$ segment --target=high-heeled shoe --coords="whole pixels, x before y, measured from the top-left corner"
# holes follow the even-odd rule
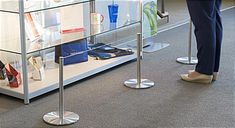
[[[5,66],[1,60],[0,63],[0,80],[5,80],[6,76],[6,71]]]
[[[189,74],[181,74],[181,79],[188,82],[201,83],[206,84],[210,84],[212,82],[213,76],[214,75],[210,75],[200,74],[197,76],[193,77],[189,77]]]
[[[44,79],[45,75],[43,64],[42,59],[41,57],[36,57],[36,58],[32,56],[32,58],[31,56],[28,60],[29,62],[32,66],[33,67],[32,78],[37,81],[42,81]]]
[[[213,76],[212,81],[216,81],[217,80],[218,72],[213,72]],[[188,70],[188,72],[189,74],[195,71],[196,70]]]
[[[13,68],[10,64],[6,64],[5,66],[6,70],[6,74],[9,82],[9,86],[13,88],[15,88],[19,87],[19,86],[21,83],[21,77],[20,73]]]

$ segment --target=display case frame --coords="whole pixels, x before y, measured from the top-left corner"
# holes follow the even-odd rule
[[[0,93],[15,97],[21,99],[23,99],[25,104],[29,104],[31,99],[57,89],[58,89],[58,76],[54,76],[51,78],[49,74],[58,74],[59,70],[58,68],[52,69],[47,71],[48,76],[46,80],[40,81],[30,83],[28,74],[28,70],[27,55],[36,52],[42,51],[51,48],[48,47],[34,51],[28,52],[26,47],[26,43],[27,39],[26,40],[25,19],[25,13],[41,11],[44,11],[57,8],[67,7],[78,4],[90,3],[90,13],[95,12],[95,0],[76,0],[81,2],[68,3],[60,6],[56,6],[45,8],[38,9],[27,11],[25,11],[24,0],[18,0],[19,7],[19,11],[15,11],[0,9],[0,12],[7,13],[13,13],[19,15],[20,35],[20,46],[21,44],[20,52],[16,52],[11,50],[4,49],[0,49],[1,52],[7,52],[15,54],[19,54],[21,56],[22,68],[22,78],[23,84],[18,88],[13,89],[6,86],[0,86]],[[64,86],[80,80],[103,71],[132,60],[136,59],[136,54],[111,59],[100,62],[95,61],[90,56],[88,62],[86,62],[64,67],[65,74],[69,74],[64,78]],[[86,38],[90,38],[91,40],[95,40],[97,36],[104,34],[108,34],[116,31],[122,29],[135,25],[140,25],[141,27],[140,33],[142,30],[141,21],[142,23],[142,16],[138,21],[126,25],[120,26],[115,29],[109,30],[102,32],[94,34],[89,33],[89,36],[85,36],[78,39]],[[126,43],[118,45],[118,47],[127,47]],[[73,68],[77,68],[82,69],[77,71],[72,70]],[[135,40],[129,42],[136,42],[136,38]],[[50,47],[55,47],[55,45]],[[89,67],[86,66],[89,65]]]

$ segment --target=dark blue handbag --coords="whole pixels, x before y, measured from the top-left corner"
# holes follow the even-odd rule
[[[89,51],[88,54],[89,55],[96,58],[96,59],[100,59],[103,60],[117,57],[129,55],[134,54],[134,52],[129,49],[129,50],[120,49],[103,43],[99,43],[95,44],[92,44],[88,46]]]
[[[87,40],[85,39],[81,39],[83,40],[79,40],[64,44],[60,45],[55,47],[55,62],[58,63],[59,63],[59,57],[67,57],[64,60],[64,65],[73,64],[77,63],[84,62],[88,61],[87,44]]]

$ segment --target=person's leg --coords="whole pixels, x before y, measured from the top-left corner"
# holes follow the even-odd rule
[[[216,17],[215,4],[217,0],[210,0],[206,1],[202,0],[187,0],[187,3],[190,15],[192,20],[195,27],[195,33],[197,44],[198,54],[197,52],[198,62],[195,71],[202,74],[211,75],[214,71],[215,59],[216,39]]]
[[[215,57],[215,61],[214,72],[218,72],[219,71],[220,61],[221,48],[223,33],[223,28],[221,19],[220,12],[221,0],[216,0],[216,48]]]

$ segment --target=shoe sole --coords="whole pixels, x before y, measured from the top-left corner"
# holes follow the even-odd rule
[[[195,83],[208,84],[212,83],[212,79],[203,79],[191,80],[187,78],[186,78],[183,76],[181,76],[181,79],[188,82]]]
[[[211,80],[195,80],[189,81],[191,80],[185,80],[185,81],[193,83],[199,83],[206,84],[210,84],[211,82]]]
[[[213,73],[213,76],[212,81],[216,81],[217,79],[217,75],[216,77]],[[194,70],[188,70],[188,73],[190,73],[194,72]]]

